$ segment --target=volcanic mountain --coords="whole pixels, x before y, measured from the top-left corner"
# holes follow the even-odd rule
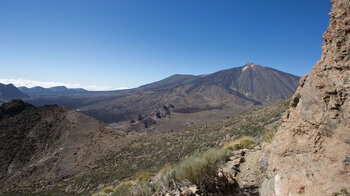
[[[47,96],[37,96],[27,101],[36,105],[49,104],[56,104],[68,106],[104,122],[109,123],[135,119],[139,116],[148,117],[165,106],[170,105],[174,106],[173,112],[182,113],[191,113],[204,111],[228,109],[231,111],[245,111],[258,105],[263,105],[272,103],[276,101],[290,98],[296,90],[299,81],[299,77],[270,68],[254,64],[255,63],[249,63],[243,66],[217,72],[212,74],[195,76],[191,75],[174,75],[160,81],[142,86],[138,88],[120,91],[79,93],[73,95]]]
[[[5,85],[0,83],[0,103],[9,101],[16,98],[28,98],[29,96],[22,92],[18,89],[12,84]]]

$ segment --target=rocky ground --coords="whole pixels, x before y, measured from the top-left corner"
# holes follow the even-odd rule
[[[229,195],[250,196],[259,195],[260,186],[264,178],[264,173],[267,167],[264,162],[264,150],[262,150],[260,146],[257,146],[253,149],[244,149],[235,151],[233,156],[231,156],[222,164],[218,167],[216,175],[207,182],[202,184],[195,184],[188,181],[176,182],[170,186],[170,190],[154,193],[153,196],[185,196],[208,195],[214,196],[219,195]]]

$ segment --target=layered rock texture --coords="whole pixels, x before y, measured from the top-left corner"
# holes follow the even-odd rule
[[[279,129],[273,142],[266,154],[268,162],[268,177],[261,186],[260,195],[331,195],[346,189],[350,191],[350,52],[350,0],[332,0],[333,7],[330,13],[330,25],[323,37],[322,56],[320,61],[316,63],[311,72],[301,79],[300,84],[291,102],[291,107],[285,116],[284,121]]]

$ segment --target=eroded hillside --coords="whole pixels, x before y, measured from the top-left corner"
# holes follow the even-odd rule
[[[133,136],[125,134],[114,129],[107,127],[102,123],[82,114],[57,105],[48,105],[40,107],[36,107],[20,100],[14,100],[0,106],[0,159],[1,163],[0,174],[0,190],[3,192],[19,192],[27,190],[30,192],[40,191],[65,180],[79,175],[96,167],[96,161],[110,152],[116,152],[132,140]]]

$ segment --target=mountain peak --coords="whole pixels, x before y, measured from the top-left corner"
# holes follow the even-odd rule
[[[251,62],[249,62],[242,67],[242,71],[244,71],[250,68],[254,68],[252,67],[259,66]]]
[[[247,66],[253,66],[257,65],[252,62],[248,62],[248,63],[244,65],[244,67]]]

